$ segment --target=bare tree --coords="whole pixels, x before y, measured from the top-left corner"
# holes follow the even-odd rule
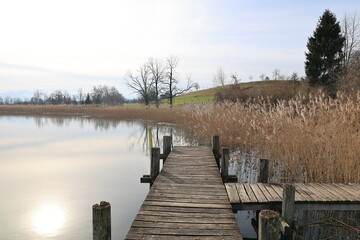
[[[84,100],[85,96],[85,95],[82,89],[83,88],[79,88],[77,92],[78,92],[78,100],[80,104],[84,104],[85,98]]]
[[[259,76],[262,81],[264,81],[266,76],[265,75],[263,72],[260,76]]]
[[[150,96],[153,89],[153,81],[150,76],[150,72],[149,68],[147,64],[144,64],[139,67],[138,71],[138,75],[134,75],[129,70],[128,75],[128,77],[127,86],[131,89],[136,93],[139,94],[144,101],[145,105],[149,105],[150,101]]]
[[[196,87],[196,83],[191,82],[191,75],[187,76],[187,84],[185,88],[180,88],[176,85],[179,83],[178,77],[176,71],[179,62],[179,58],[175,56],[170,56],[170,57],[166,59],[166,68],[167,74],[166,72],[167,79],[166,83],[167,87],[167,98],[168,96],[170,106],[172,107],[174,97],[178,96],[187,92]]]
[[[273,74],[273,80],[279,80],[279,79],[281,75],[281,73],[279,69],[274,69]]]
[[[217,71],[214,75],[213,80],[215,86],[224,86],[226,83],[226,76],[224,71],[220,66]]]
[[[232,73],[230,76],[230,77],[232,80],[232,84],[238,84],[241,80],[242,79],[238,79],[237,73]]]
[[[165,75],[165,67],[161,60],[150,58],[148,61],[148,67],[151,74],[151,76],[153,84],[154,95],[155,99],[155,103],[158,108],[159,105],[159,98],[160,94],[163,90],[163,86]]]
[[[360,45],[360,19],[359,15],[355,12],[351,14],[345,14],[345,15],[342,21],[342,34],[343,34],[345,38],[344,49],[343,53],[344,53],[343,63],[345,67],[349,65],[352,55],[355,51],[359,49]]]

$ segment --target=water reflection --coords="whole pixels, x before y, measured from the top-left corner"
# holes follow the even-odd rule
[[[74,117],[70,118],[62,117],[42,117],[0,116],[0,188],[4,197],[0,198],[0,212],[1,240],[46,239],[60,240],[75,239],[83,240],[91,238],[91,206],[95,203],[105,200],[111,202],[112,208],[112,222],[115,227],[113,233],[113,239],[123,239],[131,224],[148,191],[147,186],[139,183],[139,178],[150,171],[147,143],[147,132],[151,129],[153,135],[154,146],[162,146],[162,135],[172,135],[177,145],[187,145],[186,140],[182,139],[183,134],[181,130],[171,125],[141,121],[124,121]]]
[[[50,237],[58,235],[60,229],[64,226],[66,219],[66,217],[65,210],[57,204],[52,203],[48,203],[38,207],[38,209],[33,213],[32,220],[32,224],[35,232],[39,233],[38,234]]]

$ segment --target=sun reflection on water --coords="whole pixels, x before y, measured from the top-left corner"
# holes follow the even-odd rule
[[[65,222],[66,218],[65,210],[58,205],[56,204],[45,204],[41,206],[34,212],[34,213],[32,217],[32,224],[35,232],[42,235],[47,236],[53,236],[57,235],[59,231],[63,226]]]

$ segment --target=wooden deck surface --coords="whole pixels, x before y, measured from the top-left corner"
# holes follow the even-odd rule
[[[360,210],[360,185],[356,184],[339,184],[295,183],[295,201],[297,209],[338,210]],[[257,210],[279,206],[281,204],[283,191],[282,185],[278,184],[269,184],[259,183],[255,184],[241,183],[226,183],[226,188],[229,198],[234,210]]]
[[[227,240],[238,240],[242,239],[235,219],[229,199],[217,167],[212,151],[209,147],[202,146],[198,147],[175,147],[168,157],[163,168],[153,184],[135,219],[125,239],[177,239],[186,240],[190,239],[197,240],[205,239],[210,240],[220,239]]]

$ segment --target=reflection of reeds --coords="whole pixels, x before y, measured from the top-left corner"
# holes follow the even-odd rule
[[[12,112],[39,114],[84,115],[110,118],[115,119],[143,119],[161,122],[176,123],[184,127],[200,142],[209,142],[211,135],[220,135],[222,144],[232,147],[240,147],[244,150],[254,150],[263,157],[273,160],[273,168],[281,169],[283,179],[298,181],[303,180],[310,182],[325,182],[360,183],[360,103],[360,94],[352,99],[342,94],[335,99],[330,99],[321,94],[307,98],[301,97],[286,101],[279,101],[276,105],[264,99],[259,99],[242,103],[227,102],[219,103],[208,103],[171,108],[164,108],[133,106],[108,107],[86,106],[0,106],[0,114]]]
[[[360,235],[360,231],[359,212],[357,211],[306,211],[302,215],[303,219],[302,223],[308,231],[303,233],[306,238],[310,236],[314,239],[359,239]]]

